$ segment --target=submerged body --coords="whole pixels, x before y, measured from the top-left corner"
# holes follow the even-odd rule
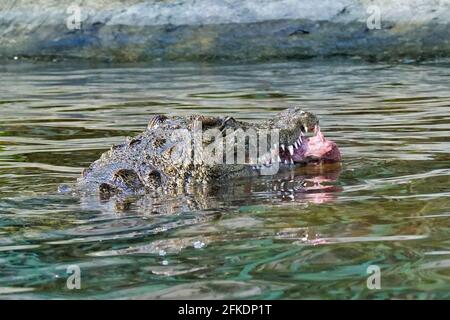
[[[226,179],[276,173],[280,168],[309,163],[336,162],[341,160],[340,152],[335,143],[326,139],[320,130],[318,119],[315,115],[296,108],[289,108],[271,119],[258,123],[249,123],[235,120],[231,117],[214,117],[199,115],[193,115],[188,117],[157,115],[152,117],[145,131],[122,144],[113,146],[88,168],[84,170],[77,183],[79,189],[90,191],[99,191],[101,195],[118,194],[138,194],[160,189],[170,189],[193,185],[220,182]]]

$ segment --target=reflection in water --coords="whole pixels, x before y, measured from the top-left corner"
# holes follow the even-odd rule
[[[70,193],[81,198],[81,205],[84,210],[94,209],[105,213],[114,212],[118,213],[132,210],[142,215],[167,214],[178,214],[191,211],[199,211],[220,208],[237,208],[244,203],[248,205],[262,203],[271,204],[286,201],[295,202],[296,204],[309,203],[320,204],[334,200],[334,193],[343,189],[335,184],[342,169],[340,164],[312,164],[305,167],[287,168],[281,169],[276,175],[234,179],[202,185],[194,185],[187,189],[173,189],[149,191],[144,195],[130,195],[116,194],[108,196],[93,193],[85,194],[71,191],[69,186],[59,187],[59,189],[68,188],[64,193]]]
[[[45,64],[0,66],[0,77],[4,80],[0,93],[0,297],[41,298],[349,298],[449,298],[449,272],[450,142],[448,138],[450,127],[449,64],[389,65],[336,60],[236,65],[185,64],[161,66],[136,65],[104,66]],[[338,144],[343,156],[342,166],[311,166],[283,171],[275,176],[241,180],[170,194],[150,194],[142,197],[101,199],[96,195],[57,194],[57,185],[73,183],[83,169],[111,145],[142,131],[151,115],[156,113],[230,115],[238,119],[253,121],[268,118],[292,104],[318,114],[325,135]],[[66,289],[66,266],[78,264],[82,271],[82,290],[75,292]],[[382,290],[371,291],[366,289],[367,267],[374,264],[382,269]]]

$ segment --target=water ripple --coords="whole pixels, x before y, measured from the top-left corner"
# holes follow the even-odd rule
[[[399,65],[375,64],[346,60],[312,61],[230,65],[208,64],[135,65],[15,64],[1,66],[0,76],[3,81],[0,93],[0,284],[0,298],[103,298],[126,299],[181,298],[325,298],[329,299],[450,298],[448,280],[450,181],[450,94],[450,65],[435,63]],[[253,121],[270,118],[277,112],[294,104],[318,114],[323,132],[340,146],[343,157],[342,169],[319,168],[299,169],[277,177],[243,182],[216,195],[188,194],[142,197],[128,203],[118,199],[103,201],[95,196],[56,195],[57,185],[74,181],[81,171],[112,145],[144,129],[151,115],[158,113],[184,115],[200,112],[211,115],[231,115],[237,119]],[[66,288],[67,268],[77,264],[82,270],[82,289],[75,294]],[[367,267],[375,264],[381,268],[383,290],[366,290]]]

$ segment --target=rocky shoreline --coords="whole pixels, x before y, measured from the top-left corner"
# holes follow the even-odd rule
[[[7,59],[21,58],[42,59],[81,59],[122,62],[155,61],[200,61],[233,60],[244,61],[342,56],[360,57],[371,60],[423,60],[450,56],[450,0],[409,0],[389,1],[341,0],[316,2],[308,0],[301,1],[287,0],[249,0],[245,1],[193,0],[166,1],[110,0],[59,1],[53,0],[18,0],[1,2],[0,7],[0,58]]]

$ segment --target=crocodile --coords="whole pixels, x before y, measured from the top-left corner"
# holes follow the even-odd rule
[[[77,181],[77,189],[89,192],[97,192],[104,197],[120,194],[125,195],[145,194],[159,190],[183,189],[206,184],[222,185],[226,180],[273,174],[281,170],[301,165],[341,162],[341,154],[336,143],[325,138],[320,128],[317,116],[298,107],[291,107],[266,120],[258,123],[239,121],[230,116],[218,117],[197,114],[188,116],[168,115],[160,114],[151,116],[145,131],[133,137],[127,137],[125,142],[113,146],[87,168],[83,170],[81,176]]]

